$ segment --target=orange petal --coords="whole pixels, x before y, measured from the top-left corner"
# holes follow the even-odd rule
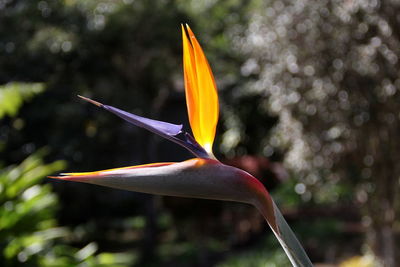
[[[201,47],[190,28],[187,24],[185,32],[185,27],[182,24],[183,52],[184,73],[185,85],[186,99],[190,123],[195,139],[208,153],[212,154],[212,147],[215,135],[216,127],[218,121],[219,109],[217,89],[211,69]]]

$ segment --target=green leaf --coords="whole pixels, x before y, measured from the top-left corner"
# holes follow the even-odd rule
[[[8,115],[12,117],[16,115],[18,111],[24,102],[29,100],[35,95],[42,92],[44,89],[44,83],[26,83],[12,82],[5,85],[0,86],[0,118],[5,117],[3,116]]]

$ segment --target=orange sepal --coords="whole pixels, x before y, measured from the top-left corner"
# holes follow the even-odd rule
[[[208,153],[212,155],[212,147],[219,115],[219,109],[217,89],[212,71],[201,47],[193,33],[188,25],[186,25],[186,29],[182,24],[183,52],[184,75],[186,99],[190,123],[195,139]]]

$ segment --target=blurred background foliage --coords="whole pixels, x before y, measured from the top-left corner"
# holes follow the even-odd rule
[[[260,215],[249,206],[212,201],[157,197],[81,184],[48,181],[45,176],[66,169],[73,171],[97,170],[160,161],[179,161],[191,157],[186,151],[142,130],[128,125],[114,116],[79,101],[77,93],[147,117],[188,125],[183,90],[180,23],[189,23],[200,40],[213,68],[219,88],[221,112],[215,149],[220,160],[249,171],[262,181],[272,193],[314,262],[352,266],[396,266],[399,228],[399,152],[399,97],[398,58],[400,54],[399,1],[318,1],[250,0],[204,1],[86,0],[28,1],[9,0],[0,2],[0,217],[0,265],[11,266],[181,266],[287,266],[287,261]]]
[[[132,255],[101,253],[96,254],[97,248],[96,243],[91,243],[79,249],[69,245],[66,241],[74,235],[66,228],[57,226],[56,212],[59,207],[58,198],[49,184],[42,184],[44,177],[65,168],[65,162],[60,160],[46,165],[42,159],[47,153],[47,149],[40,149],[32,154],[17,165],[3,166],[4,162],[0,162],[2,166],[0,173],[0,246],[1,251],[0,260],[2,266],[77,266],[81,264],[88,266],[125,266],[132,261]],[[0,119],[6,114],[15,116],[23,102],[43,90],[43,84],[10,83],[0,87],[0,106],[3,110]]]

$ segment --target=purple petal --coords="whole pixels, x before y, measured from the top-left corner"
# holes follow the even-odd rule
[[[78,95],[80,98],[106,110],[113,113],[123,119],[139,127],[144,128],[171,141],[172,141],[186,148],[192,153],[198,157],[203,158],[211,158],[211,156],[196,142],[194,138],[187,133],[182,131],[182,125],[178,125],[169,123],[146,118],[136,115],[127,112],[114,107],[103,104],[88,98],[84,97]]]
[[[102,107],[107,110],[113,113],[123,119],[135,125],[146,129],[152,132],[159,134],[161,133],[174,136],[180,133],[182,129],[182,125],[178,125],[146,118],[133,114],[127,112],[111,106],[103,105]]]

